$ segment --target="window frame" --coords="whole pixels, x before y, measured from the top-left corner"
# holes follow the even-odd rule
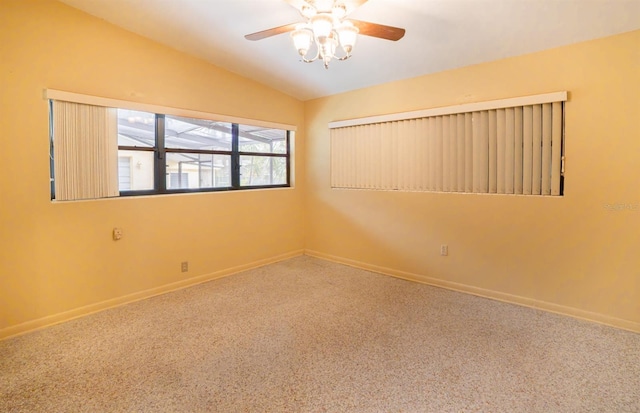
[[[118,151],[125,150],[130,151],[153,152],[154,166],[154,188],[137,190],[119,190],[119,197],[129,197],[155,195],[210,192],[220,192],[242,190],[286,188],[292,187],[292,140],[297,128],[295,126],[273,122],[254,120],[183,109],[172,108],[79,94],[51,89],[46,89],[43,97],[48,100],[51,109],[53,100],[60,100],[83,104],[141,111],[155,115],[155,142],[153,147],[147,147],[118,145]],[[231,157],[231,185],[223,187],[183,188],[167,189],[167,180],[171,178],[167,174],[166,157],[168,153],[182,153],[216,155],[225,155]],[[220,150],[211,150],[166,148],[164,143],[165,117],[168,115],[230,123],[232,127],[232,147],[230,151]],[[241,156],[267,157],[285,159],[285,183],[279,184],[257,185],[241,185],[240,172],[241,168],[240,161]],[[283,130],[285,134],[286,149],[285,153],[245,152],[239,149],[239,135],[240,125]],[[54,158],[54,145],[53,128],[50,126],[50,136],[51,200],[55,200],[55,177],[53,172]],[[50,109],[49,118],[50,125],[55,114]]]
[[[143,147],[118,145],[118,150],[154,152],[154,189],[120,191],[120,196],[158,195],[163,194],[209,192],[256,189],[281,188],[291,187],[290,176],[290,147],[291,130],[285,130],[286,153],[247,152],[239,150],[239,141],[240,137],[239,130],[240,123],[231,123],[232,142],[230,151],[174,148],[167,148],[164,142],[165,134],[165,114],[155,113],[155,147]],[[231,186],[225,187],[187,188],[167,189],[167,168],[166,159],[168,153],[181,153],[215,155],[226,155],[231,157]],[[240,174],[240,156],[256,156],[286,159],[286,183],[282,184],[258,185],[241,185]]]

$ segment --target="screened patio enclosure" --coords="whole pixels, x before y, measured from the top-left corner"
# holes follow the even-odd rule
[[[278,154],[287,154],[287,130],[235,124],[210,120],[167,115],[159,117],[152,113],[123,109],[118,109],[118,171],[120,191],[150,190],[154,188],[154,149],[160,145],[166,149],[165,157],[166,167],[166,190],[180,189],[223,188],[232,186],[232,152],[239,153],[239,185],[245,187],[287,184],[287,157],[272,156]],[[234,149],[234,132],[239,137]],[[162,128],[165,132],[156,134],[156,128]],[[164,139],[160,144],[156,139]]]

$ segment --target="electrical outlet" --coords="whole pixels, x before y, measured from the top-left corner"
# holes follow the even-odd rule
[[[447,256],[448,254],[448,245],[444,244],[442,244],[440,250],[440,255],[443,256]]]
[[[122,228],[114,228],[112,233],[113,239],[113,240],[117,240],[116,241],[121,239],[123,235],[123,231]]]
[[[181,263],[181,272],[188,272],[188,262],[186,261]]]

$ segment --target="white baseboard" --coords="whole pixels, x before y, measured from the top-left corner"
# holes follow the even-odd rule
[[[299,256],[304,254],[304,250],[296,250],[291,252],[214,272],[142,291],[88,305],[26,322],[13,326],[8,327],[0,330],[0,340],[23,334],[81,317],[94,313],[126,304],[142,300],[195,285],[241,272]]]
[[[574,308],[553,303],[472,286],[434,278],[370,264],[346,258],[311,250],[304,250],[306,255],[390,276],[469,294],[546,311],[575,318],[598,323],[634,332],[640,333],[640,323]]]

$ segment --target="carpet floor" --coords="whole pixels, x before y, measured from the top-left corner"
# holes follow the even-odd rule
[[[0,412],[617,412],[640,412],[640,335],[584,321],[401,280],[317,259],[303,256],[153,298],[125,305],[0,342]]]

